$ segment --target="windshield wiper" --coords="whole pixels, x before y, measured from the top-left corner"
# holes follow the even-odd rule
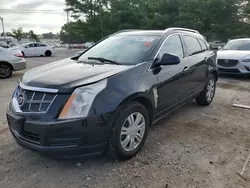
[[[88,57],[89,60],[97,60],[103,63],[105,62],[109,62],[109,63],[118,65],[120,64],[115,61],[100,57]]]

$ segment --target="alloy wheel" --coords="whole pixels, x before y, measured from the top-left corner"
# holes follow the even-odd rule
[[[140,113],[138,112],[136,112],[132,114],[128,116],[128,117],[125,121],[122,127],[120,137],[120,141],[121,145],[124,150],[129,152],[134,150],[139,146],[143,139],[146,127],[146,124],[144,116]]]
[[[215,93],[215,81],[212,79],[211,79],[208,84],[207,86],[207,90],[206,97],[209,103],[213,98]]]
[[[11,72],[11,70],[9,66],[4,64],[1,64],[0,67],[0,76],[1,78],[5,78],[9,76]]]

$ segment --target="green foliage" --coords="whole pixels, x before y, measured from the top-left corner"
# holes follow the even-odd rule
[[[76,19],[77,21],[64,25],[61,30],[60,37],[63,41],[68,42],[80,43],[86,41],[96,41],[116,31],[124,29],[165,29],[169,27],[185,27],[199,30],[202,33],[211,40],[218,40],[218,39],[226,41],[230,37],[242,35],[248,35],[250,30],[249,22],[250,6],[248,0],[66,0],[67,8],[71,13],[72,17]]]
[[[35,41],[36,42],[40,42],[39,38],[38,37],[34,32],[35,31],[30,30],[28,33],[30,39]]]
[[[20,40],[24,37],[24,33],[22,27],[21,27],[17,29],[12,29],[13,36],[19,41],[22,41]]]

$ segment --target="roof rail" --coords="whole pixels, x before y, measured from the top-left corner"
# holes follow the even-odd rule
[[[169,31],[174,30],[184,31],[191,32],[195,33],[200,34],[197,30],[190,29],[177,27],[171,27],[173,28],[168,28],[164,30],[165,32]]]
[[[114,33],[112,35],[121,33],[125,32],[134,31],[142,31],[139,29],[124,29],[126,30],[121,30]]]

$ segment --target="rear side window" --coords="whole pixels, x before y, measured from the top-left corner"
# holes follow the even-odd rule
[[[187,47],[188,55],[190,56],[200,53],[202,51],[201,46],[197,39],[197,38],[190,36],[185,36],[187,35],[183,36],[183,39]]]
[[[209,50],[208,49],[208,48],[206,44],[203,40],[199,40],[201,46],[203,51]]]

